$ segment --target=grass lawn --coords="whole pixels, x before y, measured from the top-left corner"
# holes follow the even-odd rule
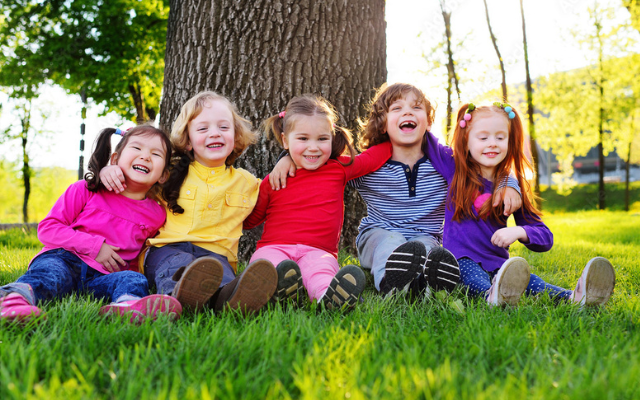
[[[516,244],[511,253],[528,259],[534,273],[555,284],[572,289],[586,261],[597,255],[609,258],[617,271],[617,287],[608,306],[599,310],[580,310],[570,304],[555,304],[547,298],[524,298],[516,309],[490,309],[481,301],[467,299],[461,292],[408,304],[402,297],[384,300],[367,288],[364,303],[347,316],[310,307],[299,309],[272,308],[249,320],[233,314],[186,314],[174,324],[165,319],[137,326],[98,316],[99,303],[87,297],[69,298],[43,305],[47,320],[27,327],[0,322],[0,399],[62,398],[71,399],[213,399],[267,398],[346,399],[627,399],[640,398],[640,303],[637,292],[640,285],[640,215],[621,211],[578,211],[545,215],[545,220],[555,234],[556,246],[548,253],[535,254]],[[29,260],[41,248],[34,235],[14,230],[0,233],[0,285],[14,280],[23,273]],[[456,299],[464,306],[462,311],[455,306]]]

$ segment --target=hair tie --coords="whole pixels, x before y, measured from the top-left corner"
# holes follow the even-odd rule
[[[493,105],[498,107],[504,110],[507,114],[509,119],[513,119],[515,117],[515,113],[510,105],[506,103],[494,102]]]
[[[283,111],[278,114],[279,118],[284,118],[286,115],[286,111]]]
[[[120,128],[115,128],[115,130],[114,134],[122,136],[125,136],[123,135],[127,132],[121,130]]]
[[[473,103],[469,103],[466,111],[464,115],[462,120],[458,123],[461,128],[466,128],[468,121],[472,120],[471,119],[471,112],[475,110],[476,108],[474,104]]]

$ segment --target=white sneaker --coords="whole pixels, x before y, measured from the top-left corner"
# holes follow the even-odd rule
[[[530,270],[529,265],[526,260],[520,257],[513,257],[505,261],[494,278],[493,283],[487,295],[487,303],[493,306],[499,306],[507,304],[513,306],[517,305],[519,300],[529,283],[530,277]]]
[[[615,273],[612,265],[606,258],[600,257],[595,257],[587,263],[582,273],[570,298],[571,301],[582,306],[597,306],[604,305],[609,299],[613,291],[615,284]]]

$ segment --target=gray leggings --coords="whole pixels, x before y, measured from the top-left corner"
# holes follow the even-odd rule
[[[358,241],[357,245],[360,263],[363,268],[370,269],[375,281],[375,286],[378,291],[380,290],[380,283],[384,276],[385,272],[385,266],[388,258],[397,247],[409,241],[417,241],[424,244],[428,252],[434,247],[441,245],[441,238],[437,236],[417,236],[407,239],[402,234],[390,231],[380,228],[373,228],[362,233]]]

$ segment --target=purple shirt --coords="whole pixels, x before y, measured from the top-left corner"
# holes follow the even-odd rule
[[[495,246],[491,243],[491,238],[497,230],[506,227],[507,217],[502,217],[499,222],[491,218],[474,220],[470,218],[463,219],[459,221],[452,221],[454,212],[448,192],[446,201],[443,246],[453,253],[457,259],[467,257],[481,265],[484,270],[489,271],[497,270],[509,257],[508,249]],[[525,229],[530,243],[524,244],[528,249],[538,252],[548,251],[553,246],[553,234],[544,223],[535,220],[536,215],[525,212],[522,208],[513,213],[516,224]],[[425,150],[434,167],[450,184],[454,176],[455,166],[452,150],[448,147],[441,145],[433,134],[428,132]],[[483,178],[484,185],[481,195],[487,193],[493,193],[494,184]],[[477,217],[476,209],[472,207],[473,214]]]
[[[110,273],[95,260],[103,243],[119,247],[118,255],[128,264],[124,267],[120,266],[122,270],[138,270],[136,258],[141,250],[147,238],[154,236],[166,220],[165,208],[152,199],[134,200],[101,188],[96,192],[88,191],[86,182],[82,180],[71,185],[56,202],[49,213],[38,225],[38,238],[45,246],[36,256],[46,251],[61,248],[73,253],[91,267],[104,274]]]

